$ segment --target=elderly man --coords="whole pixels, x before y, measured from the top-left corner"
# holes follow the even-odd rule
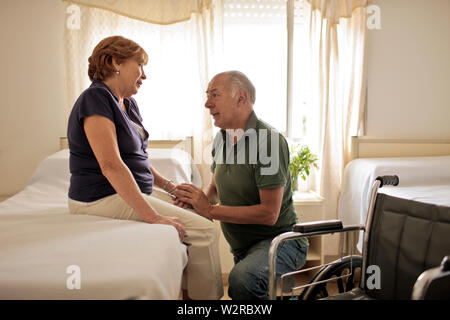
[[[214,125],[222,129],[215,138],[213,147],[212,180],[204,191],[192,185],[183,184],[178,187],[176,204],[182,206],[189,203],[201,216],[221,221],[222,230],[231,248],[235,264],[229,276],[229,296],[233,299],[268,299],[268,253],[271,241],[276,236],[291,229],[298,220],[293,203],[289,164],[289,149],[285,138],[271,126],[258,119],[253,109],[255,101],[255,88],[248,78],[242,73],[235,70],[218,74],[209,82],[206,105],[214,120]],[[308,247],[307,239],[285,242],[278,251],[277,272],[284,273],[297,270],[305,264]]]

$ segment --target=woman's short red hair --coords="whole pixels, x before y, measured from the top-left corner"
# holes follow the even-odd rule
[[[102,40],[97,44],[88,60],[89,64],[88,73],[91,82],[94,78],[103,81],[111,76],[116,71],[113,62],[113,57],[118,64],[119,64],[128,59],[133,58],[138,59],[139,63],[147,64],[148,60],[148,56],[144,49],[135,42],[121,36],[111,36]]]

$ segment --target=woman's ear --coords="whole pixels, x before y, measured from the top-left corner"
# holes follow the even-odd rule
[[[120,65],[115,58],[116,57],[112,57],[112,64],[114,68],[116,73],[120,73]]]

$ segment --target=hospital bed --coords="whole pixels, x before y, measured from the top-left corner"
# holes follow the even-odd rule
[[[399,185],[395,187],[388,186],[379,190],[379,192],[392,196],[404,199],[450,207],[450,156],[436,156],[434,157],[411,157],[365,158],[356,159],[350,162],[346,167],[344,173],[344,182],[339,201],[338,210],[338,218],[346,225],[361,224],[365,223],[369,201],[371,184],[377,176],[394,173],[401,177]],[[362,247],[362,237],[360,233],[357,248],[361,253]]]
[[[42,161],[26,186],[23,190],[0,204],[0,299],[179,299],[183,270],[187,263],[187,253],[185,245],[180,243],[176,229],[166,225],[154,225],[138,222],[110,219],[96,216],[76,215],[69,214],[67,204],[67,196],[69,184],[69,151],[64,149],[51,155]],[[165,176],[178,183],[189,182],[201,185],[200,176],[189,153],[180,149],[176,150],[165,148],[149,150],[152,165]]]
[[[307,231],[316,235],[331,233],[348,234],[352,236],[355,231],[360,231],[358,245],[354,249],[351,237],[347,238],[349,256],[342,257],[344,236],[341,236],[341,258],[329,265],[321,266],[309,285],[297,287],[304,289],[299,298],[306,299],[324,298],[329,294],[327,289],[328,279],[334,277],[337,281],[340,299],[376,298],[393,299],[427,298],[425,287],[430,287],[430,273],[437,277],[446,274],[447,288],[450,288],[449,280],[450,276],[449,261],[442,261],[450,252],[450,161],[449,140],[436,140],[430,141],[439,146],[437,156],[429,156],[437,153],[436,149],[430,148],[426,141],[419,141],[423,146],[416,155],[421,157],[403,157],[412,153],[399,146],[398,142],[378,139],[377,144],[385,144],[390,157],[378,158],[359,158],[352,161],[346,166],[342,193],[339,202],[338,216],[340,220],[322,222],[322,229],[319,222],[299,227],[276,241],[285,241],[283,237],[292,238],[305,235]],[[371,265],[379,266],[382,272],[381,281],[382,290],[375,290],[368,294],[365,281],[367,269]],[[400,176],[399,186],[386,185],[378,191],[378,186],[374,186],[377,176],[393,174]],[[379,156],[381,154],[367,148],[365,156]],[[271,290],[274,295],[275,276],[271,274],[272,283]],[[409,148],[413,144],[409,141],[400,141]],[[422,275],[421,272],[431,268],[435,270]],[[413,295],[413,287],[415,280],[418,285]],[[363,255],[352,255],[356,250]],[[369,232],[373,226],[372,238]],[[270,259],[275,259],[275,251]],[[416,280],[421,275],[421,281]],[[357,279],[359,273],[362,278]],[[352,293],[346,295],[347,290]]]

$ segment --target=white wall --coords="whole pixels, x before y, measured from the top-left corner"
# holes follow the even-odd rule
[[[369,30],[368,65],[368,96],[366,134],[372,136],[418,138],[450,138],[450,0],[376,0],[372,2],[381,8],[381,30]]]
[[[63,2],[59,0],[9,0],[0,2],[0,38],[2,42],[0,54],[0,68],[1,72],[0,81],[1,98],[0,107],[0,195],[10,195],[22,189],[39,162],[46,156],[53,152],[58,150],[59,144],[58,136],[65,136],[65,110],[63,90],[63,72],[62,38],[65,15]]]

